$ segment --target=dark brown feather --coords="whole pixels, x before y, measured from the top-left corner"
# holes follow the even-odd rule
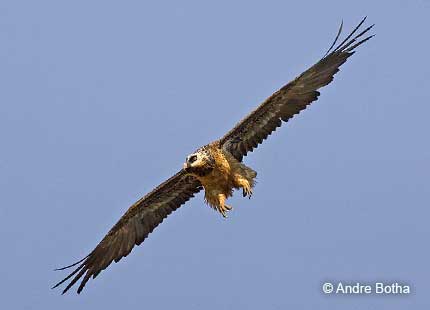
[[[338,33],[326,56],[298,77],[280,89],[267,99],[256,109],[235,126],[232,130],[219,140],[220,145],[224,150],[228,151],[237,159],[241,161],[246,154],[255,148],[282,124],[281,120],[285,122],[306,108],[311,102],[316,101],[320,93],[316,90],[328,84],[333,80],[333,76],[339,71],[339,67],[354,53],[354,49],[372,37],[371,35],[353,45],[356,41],[371,29],[373,25],[368,27],[351,39],[350,39],[364,23],[365,17],[354,30],[332,51],[331,51],[340,35],[343,23],[342,23]]]
[[[142,243],[149,233],[163,221],[163,219],[191,198],[203,188],[197,179],[181,170],[181,171],[163,183],[147,195],[132,205],[91,253],[85,258],[79,262],[61,269],[60,270],[80,264],[75,270],[64,279],[55,285],[53,288],[57,287],[71,278],[73,278],[63,291],[63,294],[69,290],[82,276],[83,278],[77,292],[80,293],[87,282],[91,277],[95,278],[99,273],[110,265],[113,261],[117,262],[122,258],[128,255],[134,246]]]

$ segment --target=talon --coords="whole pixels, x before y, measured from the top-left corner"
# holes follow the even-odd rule
[[[218,202],[212,207],[216,210],[221,213],[221,215],[225,218],[227,218],[227,212],[233,209],[232,208],[232,207],[228,205],[225,204],[226,197],[225,194],[219,194],[218,197]]]
[[[252,188],[248,187],[244,187],[243,190],[243,197],[249,196],[248,197],[250,198],[251,197],[253,193]]]
[[[218,210],[224,218],[227,218],[228,217],[227,214],[228,211],[232,210],[232,207],[227,205],[222,205],[217,208]]]

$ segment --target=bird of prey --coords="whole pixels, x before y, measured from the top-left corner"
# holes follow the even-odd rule
[[[242,162],[244,156],[251,152],[275,130],[318,98],[319,94],[318,89],[330,83],[342,64],[352,55],[357,47],[370,39],[372,35],[367,36],[368,31],[374,26],[372,25],[360,31],[366,18],[364,18],[345,39],[336,45],[342,31],[342,22],[334,41],[325,55],[314,65],[274,93],[241,121],[223,137],[198,149],[187,157],[182,169],[155,189],[132,205],[95,248],[83,259],[69,266],[58,269],[61,270],[78,265],[68,276],[53,287],[54,288],[71,279],[63,291],[64,295],[78,280],[83,278],[76,292],[80,293],[90,278],[94,278],[114,261],[117,262],[129,254],[135,245],[140,245],[145,239],[169,214],[177,209],[204,188],[206,203],[225,217],[231,207],[226,204],[227,198],[231,197],[234,189],[242,189],[244,197],[252,195],[257,173]]]

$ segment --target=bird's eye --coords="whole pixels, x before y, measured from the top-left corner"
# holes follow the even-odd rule
[[[196,161],[197,159],[197,155],[193,155],[189,157],[189,162],[192,163]]]

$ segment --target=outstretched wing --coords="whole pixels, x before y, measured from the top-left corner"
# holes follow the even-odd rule
[[[61,270],[75,266],[79,264],[77,268],[63,280],[56,284],[53,288],[57,287],[69,279],[74,277],[63,291],[63,294],[69,290],[82,276],[83,278],[77,291],[79,294],[87,282],[91,277],[95,278],[99,273],[110,265],[113,261],[117,262],[130,253],[134,245],[140,245],[144,240],[170,213],[178,208],[203,188],[197,179],[181,170],[181,171],[163,183],[151,192],[131,206],[128,210],[114,226],[90,254],[80,261],[72,265],[58,269]]]
[[[219,140],[223,149],[229,151],[234,157],[240,161],[247,153],[255,148],[274,131],[281,126],[283,120],[286,122],[296,114],[307,107],[311,102],[316,101],[320,93],[317,90],[331,82],[335,73],[339,72],[339,68],[354,53],[354,49],[371,38],[372,35],[358,41],[358,39],[363,37],[373,26],[368,27],[355,36],[352,36],[360,29],[366,18],[364,18],[359,24],[337,47],[332,50],[338,39],[342,29],[342,24],[335,40],[326,55],[314,65],[295,79],[276,92],[262,103],[257,109],[252,112],[240,122],[229,132],[224,137]]]

